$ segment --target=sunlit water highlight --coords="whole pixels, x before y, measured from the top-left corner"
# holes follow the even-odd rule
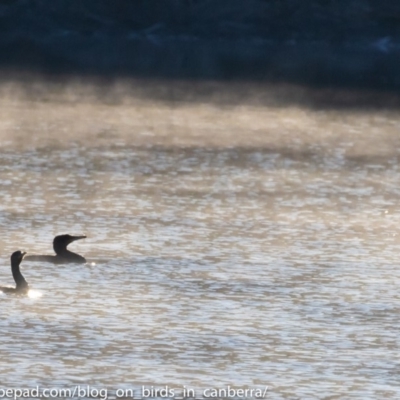
[[[32,299],[37,299],[41,297],[42,297],[43,294],[41,292],[34,290],[29,290],[27,294],[28,297]]]
[[[398,116],[375,113],[316,112],[298,109],[237,108],[228,110],[202,105],[173,110],[160,104],[142,105],[134,111],[132,106],[68,105],[17,102],[3,105],[2,113],[0,165],[0,222],[2,227],[0,283],[13,284],[8,258],[17,248],[35,254],[52,254],[52,237],[61,233],[86,234],[89,238],[72,244],[70,248],[89,259],[86,265],[55,265],[22,261],[22,273],[39,296],[31,298],[0,297],[2,316],[0,320],[1,384],[8,387],[68,387],[86,384],[113,389],[147,386],[192,387],[198,389],[227,387],[252,388],[269,386],[267,399],[359,399],[400,398],[399,359],[400,299],[399,238],[399,186]]]

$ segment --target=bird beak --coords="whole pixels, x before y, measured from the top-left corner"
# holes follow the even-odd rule
[[[79,235],[81,236],[72,236],[72,241],[81,240],[79,239],[84,239],[88,236],[84,235]]]
[[[26,252],[22,252],[22,258],[24,258],[24,256],[28,253]]]

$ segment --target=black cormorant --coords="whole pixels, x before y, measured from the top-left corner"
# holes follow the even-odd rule
[[[20,271],[20,264],[26,253],[19,251],[15,251],[11,256],[11,266],[12,274],[16,284],[16,288],[8,287],[0,287],[0,291],[4,293],[12,293],[25,294],[29,291],[29,287],[28,283],[25,279]]]
[[[56,254],[57,255],[30,255],[26,257],[26,261],[35,261],[50,262],[55,264],[70,263],[86,263],[86,259],[82,256],[68,250],[67,246],[74,241],[86,238],[85,235],[76,236],[72,236],[68,234],[60,235],[55,237],[53,241],[53,248]]]

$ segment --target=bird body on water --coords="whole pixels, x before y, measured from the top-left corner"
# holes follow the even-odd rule
[[[56,254],[54,255],[30,255],[25,258],[28,261],[35,261],[48,262],[56,264],[71,263],[86,263],[86,259],[82,256],[67,249],[67,246],[74,241],[86,238],[85,235],[74,236],[67,234],[65,235],[59,235],[54,238],[53,243],[53,248]]]

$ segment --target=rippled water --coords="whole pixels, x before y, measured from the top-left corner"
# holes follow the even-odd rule
[[[199,397],[206,388],[268,388],[267,399],[357,399],[400,398],[399,358],[400,300],[399,237],[399,117],[392,112],[315,111],[292,106],[284,109],[250,106],[222,107],[204,104],[169,104],[145,102],[112,105],[90,102],[25,101],[7,98],[2,101],[0,113],[0,222],[2,229],[0,283],[12,285],[8,256],[17,249],[39,254],[52,253],[52,238],[59,233],[86,234],[88,238],[70,245],[70,249],[86,256],[89,264],[59,266],[24,261],[22,270],[31,287],[43,294],[37,299],[0,296],[2,315],[0,322],[0,374],[2,387],[69,387],[85,385],[112,390],[148,387],[195,388]]]

